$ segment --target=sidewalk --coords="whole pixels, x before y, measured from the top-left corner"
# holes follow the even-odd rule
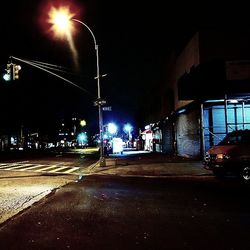
[[[124,152],[123,155],[111,155],[106,158],[106,166],[101,168],[99,164],[97,164],[93,167],[90,174],[107,175],[132,176],[162,177],[167,176],[198,176],[211,175],[211,172],[203,168],[203,165],[201,161],[178,157],[172,157],[161,154],[150,153],[143,151],[136,151],[132,152]]]

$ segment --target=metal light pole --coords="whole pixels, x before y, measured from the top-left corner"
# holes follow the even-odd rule
[[[106,163],[104,155],[103,146],[103,121],[102,110],[102,106],[105,102],[101,98],[100,81],[101,75],[100,77],[99,62],[99,55],[98,46],[94,34],[87,24],[77,19],[71,19],[71,20],[79,23],[86,27],[91,34],[93,38],[95,47],[96,54],[96,58],[97,76],[96,75],[97,83],[97,99],[96,104],[98,107],[99,126],[100,142],[100,157],[99,162],[100,160],[100,166],[106,166]]]

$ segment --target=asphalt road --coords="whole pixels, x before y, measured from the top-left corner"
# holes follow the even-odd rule
[[[33,205],[35,203],[55,190],[68,183],[77,180],[79,173],[83,173],[88,172],[88,166],[97,161],[96,156],[87,154],[85,149],[84,153],[80,152],[76,154],[66,153],[68,154],[60,154],[52,152],[51,153],[37,152],[28,153],[24,152],[11,152],[5,153],[1,152],[0,157],[0,224],[8,220],[12,217]]]
[[[227,178],[223,180],[218,180],[210,176],[198,176],[190,178],[183,177],[149,178],[135,178],[108,176],[86,176],[78,182],[70,183],[58,190],[53,194],[43,199],[37,204],[11,220],[0,228],[0,249],[97,249],[121,249],[151,249],[189,249],[196,250],[250,249],[249,233],[250,229],[250,206],[249,195],[250,187],[234,178]]]
[[[27,160],[32,161],[43,161],[41,160],[48,161],[57,161],[63,159],[63,161],[76,162],[76,160],[80,163],[84,163],[85,161],[92,160],[98,160],[99,156],[96,148],[91,148],[87,149],[69,149],[61,150],[57,149],[51,150],[41,150],[19,151],[10,151],[0,152],[0,161],[2,162],[19,161],[23,161]]]

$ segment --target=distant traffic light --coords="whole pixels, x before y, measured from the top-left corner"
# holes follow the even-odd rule
[[[19,79],[19,71],[21,70],[21,66],[16,64],[10,63],[8,63],[7,66],[6,70],[5,68],[6,73],[3,76],[4,80],[7,81],[15,80]]]
[[[12,65],[10,62],[8,65],[7,63],[7,68],[5,69],[6,73],[3,75],[3,79],[6,81],[11,81],[12,79],[12,73],[13,75],[12,71],[13,71]]]
[[[14,80],[19,79],[19,71],[21,70],[21,66],[20,65],[12,64],[13,69],[12,67],[13,78],[12,79]]]

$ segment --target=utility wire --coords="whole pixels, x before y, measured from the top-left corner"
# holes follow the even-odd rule
[[[14,59],[22,62],[37,68],[44,71],[57,77],[63,80],[80,89],[86,93],[93,97],[93,95],[87,90],[83,88],[71,81],[57,74],[42,67],[34,63],[31,62],[33,61],[26,60],[12,56],[9,58],[13,58]]]
[[[62,66],[48,63],[34,60],[30,60],[28,61],[33,62],[37,64],[50,66],[51,67],[63,69],[67,69],[67,68]]]
[[[49,66],[49,63],[48,65],[44,64],[37,63],[33,61],[29,61],[34,65],[40,66],[40,67],[49,69],[60,72],[70,74],[74,75],[72,74],[74,73],[66,71],[59,68],[60,67],[56,68],[58,67],[53,67]]]
[[[51,70],[60,72],[70,75],[77,77],[83,78],[87,78],[86,76],[80,75],[69,71],[69,69],[65,67],[57,65],[47,63],[31,60],[25,60],[31,62],[43,68],[51,69]],[[67,70],[62,70],[65,69]]]

